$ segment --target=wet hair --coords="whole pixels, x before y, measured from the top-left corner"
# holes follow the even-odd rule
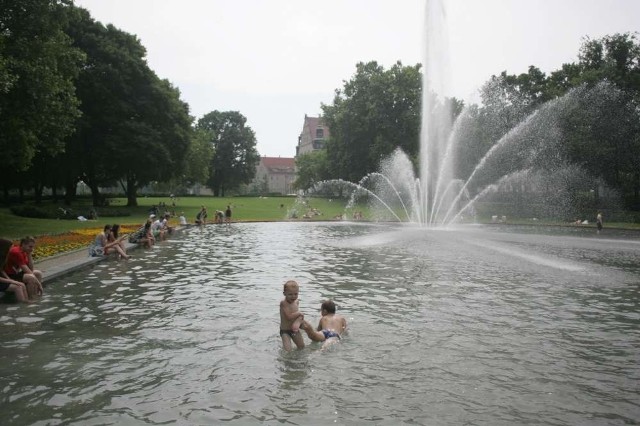
[[[118,237],[120,225],[118,224],[113,224],[111,228],[112,233],[114,238],[116,238],[117,240]]]
[[[284,283],[283,290],[285,291],[289,288],[294,287],[299,288],[299,287],[298,283],[294,280],[289,280]]]
[[[321,310],[324,310],[331,314],[335,314],[336,310],[336,306],[334,302],[331,300],[326,300],[322,303],[321,308]]]
[[[108,224],[104,226],[103,231],[107,231],[112,229],[111,225],[108,225]]]

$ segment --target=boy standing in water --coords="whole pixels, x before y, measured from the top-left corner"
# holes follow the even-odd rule
[[[307,321],[303,321],[301,328],[305,331],[311,340],[324,342],[322,347],[324,348],[339,341],[347,326],[346,319],[340,315],[336,314],[336,307],[334,302],[330,300],[325,300],[321,306],[321,318],[317,330],[314,330],[312,326]]]
[[[299,330],[304,318],[303,314],[299,310],[299,300],[298,302],[299,287],[296,281],[290,280],[284,283],[284,289],[283,293],[285,297],[280,303],[280,335],[282,340],[283,346],[286,351],[290,351],[292,348],[291,340],[295,343],[298,349],[304,348],[304,340]]]

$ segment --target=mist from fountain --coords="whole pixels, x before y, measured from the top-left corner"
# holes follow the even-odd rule
[[[557,195],[554,199],[540,200],[539,204],[564,203],[572,197],[569,187],[575,186],[575,180],[584,177],[581,168],[566,163],[562,143],[561,120],[574,108],[581,108],[590,91],[608,90],[606,83],[598,85],[594,88],[580,87],[544,104],[527,116],[497,140],[465,177],[457,168],[456,153],[460,152],[462,142],[469,139],[473,126],[478,126],[477,119],[466,106],[452,123],[451,103],[444,94],[449,93],[446,14],[442,0],[426,0],[425,50],[422,95],[422,116],[420,140],[419,174],[414,173],[414,165],[410,158],[399,148],[381,162],[379,171],[367,174],[357,183],[340,180],[323,181],[315,185],[311,192],[322,191],[332,188],[342,194],[346,189],[351,191],[347,211],[366,200],[369,204],[373,220],[390,220],[415,223],[425,227],[446,226],[475,216],[475,204],[492,194],[527,187],[532,194],[541,192],[541,187],[552,188]],[[560,177],[549,182],[551,175]]]

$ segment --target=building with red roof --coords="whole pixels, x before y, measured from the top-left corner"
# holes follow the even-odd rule
[[[262,156],[256,168],[256,175],[251,186],[253,191],[263,194],[269,193],[274,194],[276,193],[285,195],[294,193],[293,184],[296,178],[295,162],[295,158],[277,157],[270,157]]]

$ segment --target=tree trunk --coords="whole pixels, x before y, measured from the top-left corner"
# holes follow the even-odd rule
[[[126,190],[127,200],[127,207],[135,207],[138,205],[137,200],[137,186],[136,182],[134,178],[127,176],[127,186]]]
[[[76,195],[76,191],[77,185],[75,181],[67,181],[65,184],[65,188],[64,203],[66,206],[70,206]]]
[[[34,194],[35,204],[39,206],[42,202],[42,195],[44,187],[44,185],[41,185],[43,184],[39,182],[34,185]]]
[[[100,192],[98,186],[92,183],[92,184],[88,186],[90,187],[92,196],[92,204],[95,208],[96,207],[102,206],[102,200]]]

